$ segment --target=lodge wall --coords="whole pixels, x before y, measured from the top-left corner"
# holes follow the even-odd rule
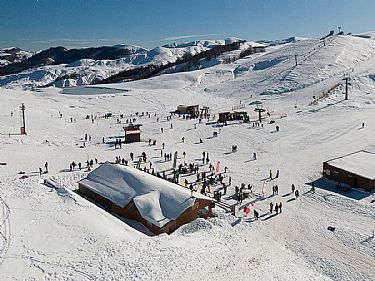
[[[323,176],[326,178],[334,180],[339,182],[346,183],[354,187],[360,187],[365,189],[368,191],[370,191],[375,188],[375,180],[373,180],[363,177],[342,169],[333,166],[326,162],[324,162],[323,165]]]

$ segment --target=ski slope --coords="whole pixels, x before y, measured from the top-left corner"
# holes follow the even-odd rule
[[[372,39],[349,36],[335,36],[323,46],[316,40],[303,40],[272,47],[270,51],[227,64],[191,72],[164,75],[141,81],[107,85],[101,95],[62,94],[58,88],[48,88],[38,91],[26,91],[18,89],[0,89],[0,161],[7,164],[0,166],[0,196],[2,206],[0,280],[232,280],[375,280],[375,241],[373,237],[375,217],[375,195],[361,190],[346,192],[336,191],[332,182],[321,179],[322,161],[363,149],[374,152],[375,110],[375,73],[373,57],[375,43]],[[114,161],[117,156],[129,160],[129,152],[140,155],[144,150],[158,172],[169,169],[173,164],[160,157],[160,148],[164,141],[166,153],[178,151],[178,163],[199,163],[201,171],[209,169],[201,160],[203,151],[208,152],[213,166],[220,160],[220,171],[226,166],[233,182],[223,200],[233,204],[234,185],[253,184],[253,195],[237,207],[234,217],[218,206],[214,209],[217,217],[207,220],[197,220],[180,228],[171,235],[152,236],[138,224],[130,221],[124,222],[73,192],[77,187],[77,182],[87,174],[86,170],[70,172],[69,165],[73,160],[77,163],[97,158],[99,162]],[[209,106],[212,116],[238,105],[241,100],[250,116],[251,123],[229,122],[228,126],[221,126],[175,117],[168,122],[165,117],[180,104],[197,104]],[[138,112],[149,112],[151,116],[135,117],[142,125],[142,142],[124,145],[122,149],[114,149],[113,138],[121,136],[123,123],[117,124],[118,114],[124,114],[123,122]],[[349,100],[344,100],[344,86],[337,86],[328,96],[311,105],[313,94],[317,97],[342,80],[348,70],[351,78]],[[271,114],[263,121],[264,127],[252,127],[258,115],[254,110],[256,100]],[[18,108],[22,102],[26,107],[26,136],[18,135],[20,123]],[[284,204],[282,214],[269,213],[269,202]],[[38,170],[48,160],[50,173],[39,176]],[[52,179],[62,188],[55,188],[42,184],[44,179]],[[291,193],[292,182],[302,194],[297,200]],[[269,179],[269,169],[281,171],[278,179]],[[251,206],[251,216],[244,217],[244,206]],[[272,187],[276,183],[279,187],[279,195],[272,195]],[[253,208],[260,212],[260,220],[254,221]],[[158,140],[156,147],[147,145],[150,138]],[[115,115],[109,119],[99,118],[109,111]],[[301,59],[298,65],[293,65],[296,52]],[[85,133],[93,138],[83,146]],[[311,181],[316,181],[316,191],[311,193]],[[231,145],[238,145],[237,153],[231,153]],[[94,123],[85,117],[92,114],[95,118]],[[257,153],[257,160],[252,160],[253,151]],[[336,228],[333,232],[327,230],[328,225]],[[181,157],[184,150],[187,158]],[[213,131],[219,135],[213,138]]]

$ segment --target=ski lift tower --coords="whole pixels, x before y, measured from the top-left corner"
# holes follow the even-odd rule
[[[255,109],[253,110],[257,112],[258,112],[259,116],[259,121],[261,124],[262,120],[262,116],[261,113],[267,111],[263,108],[262,107],[262,106],[257,104]]]
[[[345,78],[341,79],[345,81],[345,100],[348,100],[348,86],[349,86],[352,84],[349,82],[351,79],[348,73],[346,73],[345,72],[344,77]]]
[[[26,135],[25,118],[25,106],[23,102],[20,107],[21,113],[21,124],[20,131],[21,135]]]

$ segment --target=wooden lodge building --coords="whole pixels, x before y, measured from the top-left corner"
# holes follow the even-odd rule
[[[173,112],[176,114],[181,115],[185,114],[190,115],[191,118],[198,118],[199,116],[199,105],[178,105],[176,110]]]
[[[249,120],[249,118],[247,112],[239,112],[235,111],[233,112],[220,112],[219,115],[218,122],[220,123],[224,123],[228,121],[240,120],[248,122]]]
[[[323,163],[323,177],[339,182],[348,184],[354,187],[360,187],[370,191],[375,188],[375,153],[369,152],[362,150],[344,156],[332,159]]]
[[[83,195],[90,198],[105,207],[107,210],[125,218],[135,220],[140,222],[155,234],[167,233],[169,234],[182,225],[190,222],[200,217],[205,218],[213,216],[212,210],[215,206],[215,200],[185,188],[132,167],[105,163],[93,171],[85,178],[79,182],[79,192]]]

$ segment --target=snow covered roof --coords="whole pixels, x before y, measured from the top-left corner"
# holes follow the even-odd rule
[[[196,198],[208,200],[214,200],[198,193],[194,193],[194,197],[191,197],[191,191],[177,185],[134,168],[107,163],[100,166],[89,174],[86,178],[80,181],[84,186],[121,207],[125,207],[132,199],[142,217],[148,221],[160,227],[175,219],[195,203]]]
[[[330,165],[340,169],[345,170],[357,175],[370,179],[375,179],[375,153],[368,152],[364,150],[357,152],[341,157],[327,161]]]

